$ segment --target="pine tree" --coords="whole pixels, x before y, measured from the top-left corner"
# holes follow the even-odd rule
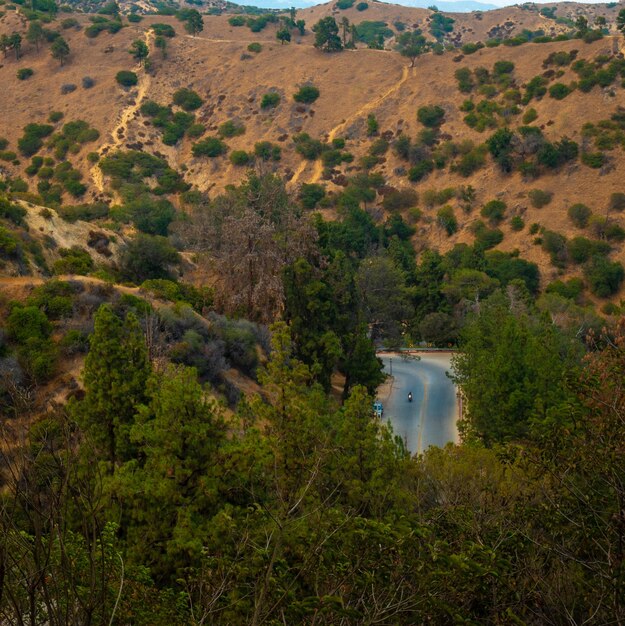
[[[66,42],[64,38],[59,36],[55,39],[50,48],[51,53],[54,58],[60,61],[61,65],[64,65],[65,59],[69,56],[70,50],[68,43]]]
[[[151,369],[146,346],[141,328],[135,315],[130,312],[123,321],[115,314],[109,305],[102,305],[96,314],[94,331],[90,339],[90,350],[85,362],[84,376],[85,398],[78,408],[79,419],[91,437],[96,448],[112,466],[130,458],[132,450],[129,438],[130,429],[134,421],[137,406],[145,401],[145,387]]]

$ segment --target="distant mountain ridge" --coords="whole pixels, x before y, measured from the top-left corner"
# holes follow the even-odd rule
[[[427,8],[434,5],[442,11],[449,12],[457,12],[486,11],[494,9],[502,8],[494,4],[479,2],[476,0],[446,0],[435,2],[431,0],[396,0],[391,4],[396,4],[404,6],[420,8]],[[284,9],[292,7],[299,9],[311,7],[321,3],[313,0],[248,0],[239,4],[250,6],[272,9]]]

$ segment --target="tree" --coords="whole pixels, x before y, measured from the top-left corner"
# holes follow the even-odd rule
[[[408,320],[410,310],[406,293],[405,278],[402,273],[393,263],[389,257],[380,255],[364,258],[356,274],[355,281],[364,318],[369,325],[373,339],[384,339],[396,342],[400,340],[404,324]]]
[[[315,245],[316,233],[287,192],[283,181],[277,175],[251,173],[243,184],[228,191],[207,205],[200,207],[187,227],[181,226],[180,232],[190,247],[208,254],[208,260],[218,275],[218,299],[226,311],[257,321],[266,322],[273,320],[282,312],[284,295],[282,276],[283,268],[301,256],[309,258]]]
[[[423,340],[437,346],[444,347],[451,343],[455,343],[458,334],[456,322],[452,316],[446,313],[440,312],[433,312],[425,316],[419,325],[419,331]]]
[[[566,342],[551,322],[528,311],[523,301],[521,292],[512,288],[505,294],[498,292],[482,302],[461,333],[460,352],[452,361],[453,379],[459,385],[466,399],[462,428],[465,437],[477,437],[487,445],[526,438],[533,429],[547,428],[553,413],[570,398],[565,381],[566,374],[575,371],[578,346],[575,342]]]
[[[120,319],[109,305],[102,305],[96,314],[93,334],[90,338],[90,349],[85,362],[83,377],[85,389],[85,397],[76,407],[79,420],[90,436],[96,448],[109,465],[109,472],[116,465],[131,458],[133,453],[130,437],[130,432],[138,405],[145,402],[146,383],[151,370],[143,333],[134,313],[128,313],[125,320]]]
[[[350,30],[350,23],[347,17],[343,16],[341,20],[342,38],[342,43],[344,48],[347,44],[347,34]]]
[[[27,31],[26,38],[30,43],[35,45],[38,53],[40,43],[45,40],[45,33],[43,27],[39,21],[33,21],[29,23],[29,27]]]
[[[0,49],[3,53],[3,57],[6,58],[7,54],[7,51],[11,49],[11,44],[9,35],[4,34],[0,36]]]
[[[315,34],[315,41],[314,46],[326,52],[332,52],[341,51],[343,47],[341,40],[338,34],[339,29],[335,19],[330,16],[329,17],[323,18],[313,26],[313,31]]]
[[[587,33],[589,29],[588,20],[585,16],[581,15],[575,19],[575,25],[577,29],[580,36],[582,36]]]
[[[62,67],[70,53],[70,49],[68,44],[63,37],[59,36],[60,37],[56,37],[50,47],[52,57],[60,61]]]
[[[16,60],[19,60],[21,51],[22,38],[20,34],[14,31],[9,37],[9,42],[10,48],[14,50],[16,56]]]
[[[179,12],[179,16],[183,21],[186,29],[188,33],[194,36],[203,30],[204,25],[202,15],[195,9],[184,9]]]
[[[161,54],[163,59],[167,59],[167,38],[161,35],[155,36],[155,46],[161,50]]]
[[[616,20],[617,29],[625,36],[625,9],[621,9],[618,14]]]
[[[217,484],[215,468],[218,464],[218,451],[225,439],[225,429],[221,409],[215,399],[198,383],[196,369],[181,366],[168,365],[161,372],[153,372],[147,380],[144,403],[137,407],[135,421],[130,432],[131,443],[137,447],[140,466],[135,458],[120,469],[116,478],[116,494],[130,518],[127,529],[130,556],[137,562],[149,564],[152,571],[160,578],[173,574],[199,557],[202,543],[199,538],[209,535],[207,526],[211,524],[217,501]]]
[[[299,33],[301,36],[305,35],[305,21],[302,19],[298,19],[295,23],[296,28],[298,29]]]
[[[417,56],[421,55],[427,50],[428,46],[426,38],[422,35],[420,30],[418,29],[414,31],[401,33],[397,40],[397,48],[402,56],[409,58],[411,61],[411,67],[413,67]]]
[[[121,263],[122,271],[128,279],[132,280],[139,284],[149,279],[171,279],[171,268],[180,262],[180,255],[171,245],[165,237],[140,233],[129,242],[122,254]]]
[[[128,51],[141,66],[149,54],[149,49],[147,44],[142,40],[139,39],[134,41]]]
[[[290,42],[291,38],[291,34],[289,30],[287,28],[283,28],[278,30],[276,34],[276,38],[280,41],[282,46],[285,42]]]

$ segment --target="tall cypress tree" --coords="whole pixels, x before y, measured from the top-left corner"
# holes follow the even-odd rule
[[[94,331],[90,339],[90,350],[85,362],[84,381],[86,396],[78,408],[82,424],[90,435],[94,444],[112,466],[130,458],[132,450],[129,434],[138,405],[146,401],[145,393],[146,383],[151,370],[146,345],[141,328],[135,315],[130,312],[123,321],[113,311],[109,305],[102,305],[96,314]]]

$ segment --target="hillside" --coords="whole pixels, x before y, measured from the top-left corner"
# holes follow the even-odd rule
[[[196,626],[212,624],[288,624],[308,626],[625,623],[625,394],[620,387],[625,374],[625,10],[616,5],[526,4],[503,10],[457,14],[366,1],[344,0],[279,14],[224,3],[78,0],[69,7],[47,0],[0,1],[0,436],[0,624],[41,625]],[[447,355],[434,374],[417,354],[434,350]]]
[[[359,164],[380,135],[392,142],[401,134],[414,138],[423,128],[415,113],[421,106],[440,105],[445,110],[440,139],[481,144],[493,130],[479,132],[462,121],[466,114],[461,108],[468,95],[460,92],[454,73],[459,69],[492,68],[498,60],[513,62],[510,87],[522,90],[533,77],[547,72],[546,84],[579,80],[569,64],[554,68],[544,63],[551,54],[577,51],[577,60],[621,58],[619,39],[611,36],[589,44],[577,40],[487,48],[468,54],[450,52],[418,56],[414,67],[394,51],[362,48],[329,55],[314,48],[311,31],[283,46],[275,41],[275,25],[270,24],[259,33],[230,25],[228,16],[204,16],[204,31],[194,36],[185,33],[180,22],[171,17],[147,16],[138,24],[130,24],[114,35],[104,32],[91,40],[80,30],[90,23],[88,16],[75,16],[79,26],[62,30],[71,48],[71,57],[63,67],[43,49],[38,53],[27,43],[18,62],[8,54],[0,71],[7,90],[16,96],[2,99],[0,109],[10,154],[28,122],[45,123],[52,110],[64,114],[55,127],[80,118],[99,131],[99,138],[77,146],[68,157],[88,191],[81,199],[64,192],[63,201],[70,204],[92,199],[110,201],[110,182],[88,158],[94,151],[105,157],[122,148],[142,149],[161,156],[192,185],[213,195],[241,179],[246,169],[232,164],[227,157],[195,157],[190,153],[194,141],[184,138],[173,147],[162,144],[162,134],[139,109],[147,101],[169,104],[175,91],[183,87],[195,90],[204,101],[194,116],[210,136],[229,120],[244,126],[245,132],[226,140],[229,151],[248,150],[262,140],[281,147],[281,161],[264,164],[284,176],[293,192],[303,183],[325,183],[329,191],[340,191],[344,178],[362,170]],[[500,249],[520,251],[523,257],[539,263],[545,285],[564,271],[550,264],[548,255],[524,230],[513,232],[509,219],[520,215],[527,225],[537,222],[569,237],[581,234],[567,219],[567,208],[579,202],[602,214],[612,194],[622,192],[623,151],[617,147],[606,152],[607,162],[599,171],[577,162],[534,180],[518,172],[504,175],[490,159],[477,171],[464,175],[447,167],[434,171],[413,184],[406,177],[406,166],[390,148],[379,160],[375,170],[383,176],[386,189],[412,189],[422,196],[417,205],[423,213],[414,242],[417,249],[432,246],[446,252],[456,243],[474,240],[470,227],[480,216],[455,209],[459,232],[445,237],[436,221],[437,207],[423,201],[423,191],[471,185],[476,191],[472,204],[477,207],[497,197],[508,205]],[[581,127],[608,119],[625,101],[618,79],[609,86],[575,91],[561,101],[545,95],[518,109],[519,114],[511,119],[512,127],[520,127],[523,110],[536,110],[536,124],[550,142],[566,136],[583,146],[590,144]],[[321,161],[306,161],[298,153],[292,138],[301,132],[322,140],[345,139],[345,149],[355,158],[325,174]],[[138,69],[138,87],[122,88],[115,81],[116,72],[134,67],[127,48],[137,38],[146,40],[154,52],[151,70]],[[384,18],[389,24],[401,19],[424,19],[432,12],[374,3],[366,13],[368,18]],[[156,23],[170,24],[178,34],[169,40],[166,60],[155,49],[150,27]],[[312,105],[298,105],[291,98],[299,86],[312,82],[322,94]],[[25,174],[26,158],[1,166],[8,177],[22,177],[35,192],[37,179]],[[544,208],[533,208],[526,195],[534,187],[554,195]],[[5,14],[0,24],[5,33],[25,28],[25,21],[15,14]],[[514,8],[507,18],[526,28],[533,26],[519,17],[539,18],[538,13]],[[263,110],[259,105],[263,95],[271,91],[280,94],[280,105]],[[300,13],[309,24],[329,11],[327,4]],[[366,135],[366,117],[374,114],[380,129],[372,138]],[[19,67],[32,67],[34,75],[23,82],[15,74]],[[492,11],[478,25],[490,28],[499,12]],[[613,258],[625,261],[625,250],[616,242]],[[261,53],[248,53],[247,46],[255,41],[263,44]],[[341,12],[354,21],[361,13],[351,9]],[[77,86],[71,93],[61,94],[64,84]],[[96,84],[88,89],[81,85],[86,76]],[[39,155],[53,155],[53,149],[42,149]],[[563,273],[573,275],[576,267],[568,266]],[[493,124],[500,127],[504,118],[498,118]]]

